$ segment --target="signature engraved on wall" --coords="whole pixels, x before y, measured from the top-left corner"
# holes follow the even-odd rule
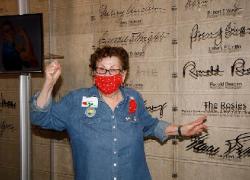
[[[114,46],[127,46],[133,44],[143,45],[140,51],[141,52],[145,52],[146,48],[152,44],[155,43],[164,41],[164,39],[166,39],[170,33],[163,31],[154,31],[148,32],[142,31],[132,32],[128,34],[124,35],[121,35],[113,36],[107,31],[105,31],[101,36],[98,41],[99,46],[111,45]]]
[[[190,36],[190,49],[194,48],[193,47],[193,43],[196,42],[205,41],[209,39],[212,39],[214,43],[214,46],[218,46],[222,44],[223,34],[223,30],[221,26],[218,30],[211,32],[207,32],[203,31],[203,32],[199,29],[199,25],[197,24],[195,24],[192,29]]]
[[[162,118],[164,114],[164,110],[167,106],[167,102],[162,103],[164,104],[154,105],[147,105],[147,100],[145,100],[144,103],[146,107],[147,110],[152,113],[155,112],[159,111],[160,118]]]
[[[210,65],[210,67],[206,69],[199,69],[195,61],[189,61],[183,65],[182,77],[184,78],[188,75],[194,79],[196,79],[204,77],[208,77],[215,76],[213,77],[219,76],[223,76],[225,71],[226,70],[222,70],[222,69],[218,64],[214,66],[212,65]],[[232,64],[230,67],[230,73],[232,77],[237,76],[239,77],[248,76],[250,75],[250,68],[246,67],[246,61],[242,58],[237,58]],[[230,86],[230,84],[228,82],[226,85]],[[224,87],[224,84],[223,85]]]
[[[141,3],[140,4],[138,0],[136,1],[135,1],[126,8],[117,9],[108,7],[108,5],[106,4],[101,4],[99,10],[99,15],[101,18],[106,17],[116,17],[133,16],[141,16],[146,14],[157,13],[166,13],[167,10],[165,8],[158,6],[154,0],[150,0],[146,2]]]
[[[15,130],[14,124],[10,123],[8,123],[8,122],[4,120],[0,120],[0,136],[1,138],[4,134],[5,133],[9,131],[14,132]]]
[[[13,123],[10,123],[5,120],[1,119],[2,117],[1,113],[2,113],[3,109],[11,109],[15,110],[16,108],[16,102],[8,99],[8,97],[7,99],[1,91],[0,96],[0,136],[1,138],[4,134],[5,133],[9,131],[13,132],[15,131],[15,127]]]
[[[243,58],[240,58],[236,59],[231,67],[231,75],[234,76],[234,75],[241,76],[245,76],[250,75],[250,68],[246,68],[245,65],[245,60]]]
[[[187,2],[185,4],[185,10],[197,11],[206,13],[207,18],[214,18],[221,17],[234,16],[241,15],[243,12],[244,8],[242,8],[240,2],[242,1],[240,0],[236,0],[231,2],[233,3],[228,2],[226,5],[229,7],[218,7],[219,5],[218,1],[210,0],[187,0]],[[214,8],[209,8],[212,7]]]
[[[193,152],[206,154],[212,157],[216,156],[225,159],[230,159],[228,160],[235,159],[241,159],[245,158],[250,157],[250,132],[245,132],[247,133],[242,133],[238,135],[234,138],[233,139],[225,140],[225,145],[224,149],[226,149],[225,151],[221,151],[222,148],[218,146],[212,144],[208,144],[206,141],[208,138],[209,134],[204,135],[191,138],[191,142],[186,147],[186,151],[193,150]]]
[[[207,145],[209,144],[204,141],[207,139],[208,139],[208,134],[207,134],[200,136],[192,138],[191,137],[191,142],[190,144],[186,146],[186,151],[191,150],[192,148],[193,152],[198,153],[203,153],[209,155],[215,155],[219,153],[220,147],[218,147],[214,145]]]
[[[196,9],[207,8],[209,4],[209,2],[212,0],[208,1],[210,0],[187,0],[186,5],[185,3],[185,7],[186,11],[188,9]]]
[[[155,15],[165,14],[167,13],[167,9],[157,3],[157,1],[153,0],[145,0],[139,1],[141,0],[136,0],[132,2],[133,3],[122,5],[124,6],[116,7],[110,7],[109,4],[101,3],[99,7],[99,16],[101,20],[104,19],[114,18],[118,19],[115,21],[120,27],[133,26],[137,26],[142,25],[145,18],[145,15],[153,15],[150,17],[155,18]]]
[[[1,108],[14,109],[16,109],[16,102],[9,100],[4,97],[3,93],[0,93],[0,111],[1,109]]]
[[[246,132],[248,133],[243,133],[238,135],[236,138],[227,140],[226,139],[225,144],[228,148],[226,152],[224,152],[223,157],[228,158],[226,157],[235,158],[243,158],[250,157],[250,132]]]
[[[230,22],[225,26],[227,27],[220,27],[216,29],[218,30],[212,31],[203,31],[201,30],[199,25],[197,24],[194,25],[191,31],[190,36],[190,49],[192,49],[194,43],[198,43],[202,41],[206,41],[211,40],[213,41],[212,47],[211,46],[210,49],[211,52],[211,48],[213,48],[219,47],[222,49],[226,39],[231,39],[229,38],[235,37],[242,38],[250,34],[250,28],[245,26],[246,25],[240,26],[239,26],[234,22]],[[241,45],[237,45],[240,46],[241,48]]]
[[[211,65],[209,69],[202,70],[198,69],[197,70],[196,63],[194,61],[190,61],[186,63],[183,68],[183,78],[187,77],[186,76],[186,71],[190,72],[188,74],[188,75],[195,79],[198,79],[200,77],[205,77],[218,76],[222,76],[224,71],[220,70],[220,66],[218,65],[215,66],[217,67],[212,66]]]

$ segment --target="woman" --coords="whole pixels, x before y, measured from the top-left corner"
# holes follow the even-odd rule
[[[76,180],[150,180],[151,178],[146,162],[144,147],[144,137],[156,137],[162,142],[174,135],[190,136],[200,134],[208,128],[204,123],[206,117],[202,117],[188,124],[181,126],[174,125],[167,122],[152,118],[146,109],[144,102],[140,94],[136,91],[122,86],[125,80],[129,67],[129,59],[128,54],[123,48],[117,47],[105,47],[97,49],[91,56],[90,65],[95,85],[89,88],[84,88],[72,91],[62,99],[58,104],[51,101],[51,95],[53,88],[61,73],[61,65],[57,62],[53,62],[47,66],[45,82],[41,91],[33,97],[31,109],[32,123],[45,128],[59,130],[67,130],[70,137],[74,166]]]

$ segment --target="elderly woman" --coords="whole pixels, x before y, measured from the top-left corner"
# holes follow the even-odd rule
[[[150,180],[151,176],[147,166],[144,149],[144,137],[156,137],[162,142],[173,136],[190,136],[202,133],[203,131],[207,130],[207,126],[204,124],[205,116],[185,125],[179,126],[163,121],[151,117],[144,104],[144,101],[141,96],[137,91],[122,86],[128,72],[129,66],[129,60],[128,53],[122,47],[104,47],[98,49],[91,55],[90,62],[90,66],[95,84],[89,88],[84,88],[76,90],[70,92],[57,103],[51,101],[51,95],[53,88],[61,73],[61,66],[57,61],[53,62],[46,67],[46,78],[42,90],[34,96],[32,100],[31,111],[32,123],[48,129],[52,129],[60,131],[67,130],[71,143],[76,180]]]

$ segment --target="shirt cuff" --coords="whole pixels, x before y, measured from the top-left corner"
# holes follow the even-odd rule
[[[33,97],[32,96],[31,103],[31,110],[33,111],[48,112],[51,106],[52,102],[52,98],[50,97],[48,101],[44,106],[43,108],[39,107],[37,104],[37,99],[40,94],[40,90],[38,93],[37,91]]]
[[[165,142],[163,141],[167,140],[168,137],[165,132],[166,128],[171,124],[165,121],[160,120],[156,126],[154,130],[155,137],[157,137],[161,142]]]

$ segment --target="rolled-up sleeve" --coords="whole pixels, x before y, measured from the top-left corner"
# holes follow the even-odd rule
[[[168,139],[168,137],[165,132],[166,128],[171,124],[169,122],[157,119],[158,118],[153,118],[149,113],[146,107],[145,106],[144,101],[140,94],[139,95],[138,99],[139,111],[139,116],[143,127],[144,137],[155,137],[161,141],[162,142],[163,142]]]
[[[166,128],[171,124],[165,121],[159,120],[159,121],[155,127],[154,130],[154,136],[158,138],[161,142],[163,142],[167,140],[168,136],[167,136],[165,131],[166,129]]]
[[[39,96],[39,92],[38,92],[31,98],[30,105],[30,111],[31,123],[39,126],[46,129],[51,129],[61,131],[66,129],[68,118],[69,120],[70,104],[70,95],[65,96],[60,102],[54,102],[51,97],[43,108],[37,106],[37,97]]]
[[[43,108],[42,108],[38,106],[37,105],[37,99],[40,93],[41,92],[36,92],[38,93],[35,93],[33,97],[31,99],[31,112],[36,112],[34,111],[43,112],[48,112],[51,107],[52,102],[52,98],[50,97],[48,101],[44,106]]]

